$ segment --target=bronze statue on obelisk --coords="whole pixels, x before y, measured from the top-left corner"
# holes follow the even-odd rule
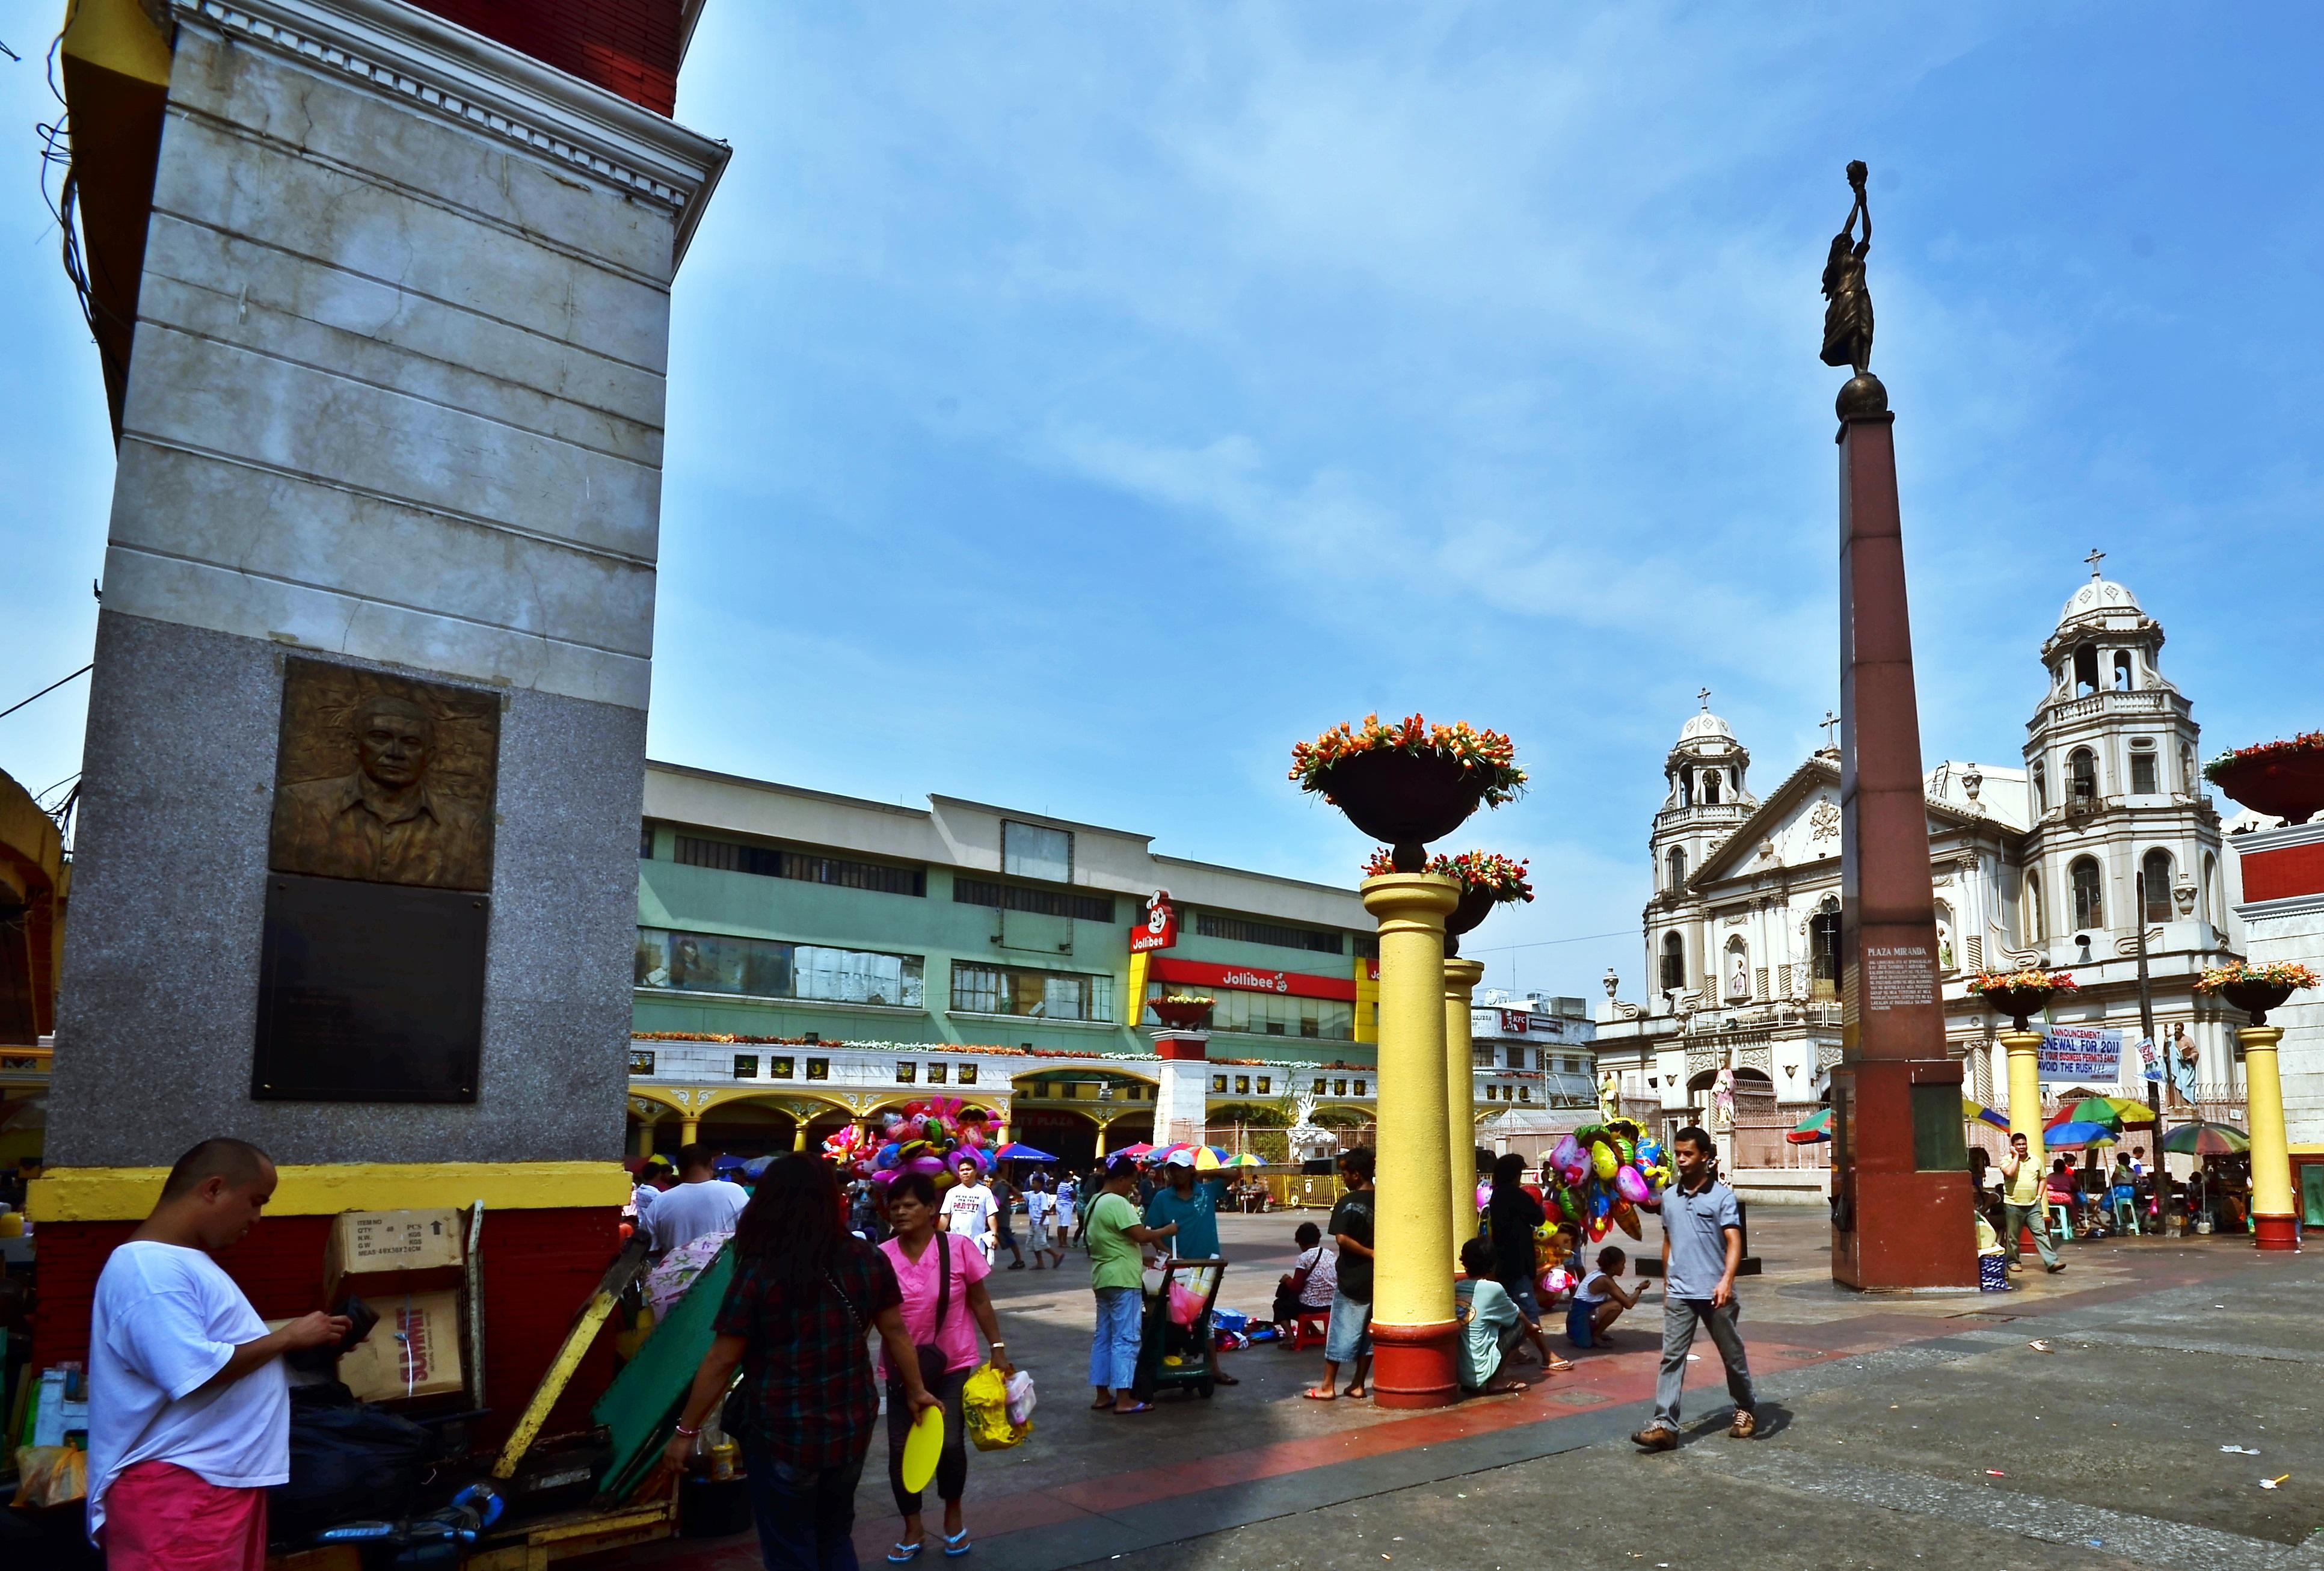
[[[1858,375],[1867,375],[1874,332],[1874,316],[1866,277],[1866,260],[1871,239],[1871,226],[1866,186],[1869,169],[1861,160],[1849,163],[1846,172],[1856,199],[1841,231],[1833,237],[1822,278],[1822,291],[1828,301],[1821,356],[1822,363],[1831,366],[1851,366]],[[1859,215],[1864,222],[1860,239],[1854,232]]]

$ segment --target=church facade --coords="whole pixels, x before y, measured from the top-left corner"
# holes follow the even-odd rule
[[[2054,1023],[2119,1028],[2124,1033],[2123,1081],[2135,1088],[2143,1075],[2134,1044],[2152,1033],[2182,1095],[2237,1080],[2233,1029],[2222,1006],[2192,988],[2201,971],[2243,953],[2232,859],[2222,856],[2221,818],[2203,787],[2193,707],[2161,670],[2163,631],[2126,587],[2094,575],[2070,596],[2040,652],[2045,684],[2015,762],[1941,762],[1926,777],[1928,827],[1948,1048],[1964,1065],[1965,1093],[1992,1105],[2006,1100],[2006,1068],[1995,1036],[2007,1024],[1967,991],[1977,972],[2038,966],[2070,971],[2080,988],[2052,1012]],[[1625,1101],[1658,1104],[1665,1116],[1720,1120],[1729,1086],[1738,1109],[1803,1113],[1822,1099],[1840,1049],[1840,755],[1834,745],[1809,756],[1762,797],[1753,790],[1748,751],[1707,701],[1665,758],[1665,790],[1647,837],[1655,885],[1642,912],[1643,979],[1633,990],[1609,971],[1597,1042],[1600,1069],[1618,1075]]]

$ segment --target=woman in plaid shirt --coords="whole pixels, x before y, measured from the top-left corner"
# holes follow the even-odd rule
[[[724,1426],[743,1448],[765,1566],[770,1571],[855,1571],[852,1541],[854,1495],[873,1432],[879,1404],[865,1334],[875,1326],[912,1413],[940,1405],[920,1380],[918,1356],[901,1320],[899,1286],[885,1255],[845,1231],[844,1201],[832,1169],[818,1158],[795,1154],[769,1164],[736,1227],[734,1275],[715,1323],[715,1341],[697,1372],[664,1461],[685,1469],[702,1425],[740,1364],[745,1378],[725,1409]]]

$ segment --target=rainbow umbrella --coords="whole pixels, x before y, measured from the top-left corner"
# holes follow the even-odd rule
[[[2249,1137],[2245,1132],[2229,1125],[2200,1122],[2170,1130],[2161,1144],[2165,1151],[2209,1157],[2246,1154],[2250,1148]]]
[[[1811,1114],[1786,1133],[1785,1138],[1788,1142],[1801,1144],[1830,1141],[1832,1137],[1831,1126],[1831,1108],[1826,1107]]]
[[[2153,1109],[2132,1099],[2113,1096],[2099,1095],[2073,1098],[2065,1103],[2045,1121],[2050,1125],[2071,1123],[2089,1123],[2100,1124],[2117,1131],[2126,1123],[2153,1123],[2156,1116]]]
[[[2009,1122],[2006,1114],[1967,1097],[1962,1097],[1962,1115],[1965,1120],[1983,1121],[1995,1127],[2006,1131],[2009,1128]]]
[[[2087,1121],[2074,1121],[2052,1125],[2043,1131],[2043,1143],[2048,1150],[2056,1151],[2118,1142],[2120,1132],[2101,1123]]]
[[[1155,1149],[1148,1142],[1139,1142],[1120,1148],[1108,1154],[1139,1158],[1146,1156]]]
[[[1265,1166],[1264,1160],[1251,1153],[1244,1153],[1229,1159],[1223,1165],[1231,1167],[1246,1168]]]

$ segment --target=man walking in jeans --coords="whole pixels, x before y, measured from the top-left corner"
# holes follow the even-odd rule
[[[1698,1324],[1708,1332],[1724,1363],[1729,1391],[1736,1403],[1736,1415],[1727,1434],[1740,1440],[1756,1435],[1755,1400],[1745,1350],[1737,1327],[1738,1308],[1732,1293],[1743,1247],[1739,1213],[1733,1191],[1714,1177],[1712,1137],[1697,1126],[1680,1129],[1670,1144],[1678,1181],[1664,1192],[1659,1205],[1664,1232],[1665,1326],[1654,1421],[1630,1438],[1645,1451],[1666,1451],[1677,1446],[1681,1399],[1688,1354]]]

